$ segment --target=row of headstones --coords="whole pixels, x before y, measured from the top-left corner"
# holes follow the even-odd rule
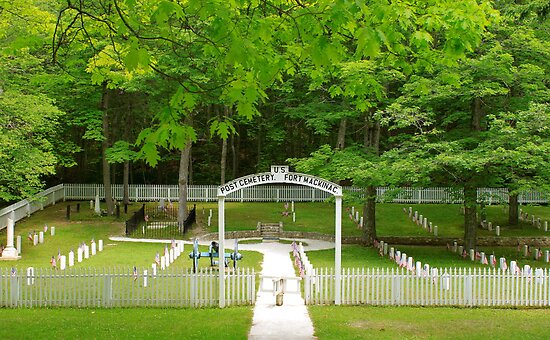
[[[491,232],[493,232],[494,231],[496,236],[500,236],[500,226],[496,225],[494,229],[493,227],[493,223],[489,221],[484,220],[482,221],[481,222],[481,227]]]
[[[172,240],[169,248],[166,244],[162,256],[157,252],[156,257],[155,255],[155,260],[152,264],[152,271],[154,277],[159,269],[164,270],[170,266],[184,251],[184,242],[180,240],[176,241],[177,240]],[[144,270],[144,275],[147,276],[147,270]]]
[[[349,208],[346,210],[349,210],[349,215],[350,220],[354,221],[359,229],[363,228],[364,224],[364,221],[363,216],[359,216],[359,210],[355,210],[355,208],[353,205],[350,210]]]
[[[403,208],[403,212],[408,215],[409,219],[411,219],[413,223],[417,224],[416,225],[421,227],[430,233],[432,233],[436,238],[438,235],[438,227],[437,225],[433,225],[432,222],[429,222],[427,217],[425,217],[421,214],[418,213],[418,211],[414,211],[414,214],[412,207],[409,207],[409,209]]]
[[[51,227],[45,226],[43,231],[31,233],[29,233],[28,238],[30,242],[32,242],[33,246],[36,246],[45,242],[45,236],[49,228],[51,236],[55,236],[55,227]],[[19,235],[16,238],[16,248],[19,256],[22,252],[22,237],[23,236]]]
[[[83,260],[88,259],[92,256],[96,256],[97,252],[102,252],[104,248],[103,240],[98,240],[98,244],[92,239],[89,245],[83,242],[77,247],[76,258],[77,263],[83,262]],[[72,268],[75,264],[75,252],[71,249],[67,256],[63,255],[59,252],[56,260],[54,256],[49,260],[53,268],[57,268],[57,262],[59,262],[59,270],[65,270],[67,266]]]
[[[494,268],[497,265],[496,256],[492,254],[487,258],[487,255],[483,252],[479,252],[472,249],[467,253],[463,246],[457,244],[455,240],[452,247],[448,247],[452,252],[456,253],[465,258],[469,257],[471,261],[479,260],[481,264],[490,266]],[[534,259],[537,260],[542,257],[546,263],[550,262],[550,251],[546,250],[543,255],[540,249],[536,249],[536,254]],[[508,267],[505,257],[499,257],[499,269],[506,271]],[[510,261],[510,273],[518,273],[518,267],[517,261]],[[526,245],[524,245],[524,255],[527,256],[529,247]],[[524,270],[530,270],[530,265],[525,265]]]
[[[383,241],[375,241],[374,245],[379,251],[380,256],[388,256],[390,260],[394,261],[397,266],[405,269],[410,272],[419,276],[427,276],[431,275],[434,279],[438,277],[439,273],[437,268],[430,268],[429,264],[422,265],[421,261],[417,261],[415,262],[413,257],[401,252],[393,247],[390,247],[389,244]]]
[[[537,227],[539,229],[543,229],[546,233],[548,230],[548,221],[541,221],[541,218],[537,218],[533,213],[530,218],[528,213],[524,213],[522,209],[520,209],[519,218],[522,221],[528,222],[530,221],[532,225]]]
[[[301,241],[297,246],[294,241],[292,244],[293,253],[295,261],[295,264],[298,268],[300,272],[301,278],[305,274],[311,275],[315,275],[315,271],[311,263],[308,258]]]

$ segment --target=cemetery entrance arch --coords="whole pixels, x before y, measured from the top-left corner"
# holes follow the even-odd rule
[[[224,254],[225,214],[225,199],[227,195],[244,188],[265,184],[293,184],[307,186],[327,192],[335,197],[335,305],[341,304],[341,227],[342,205],[342,187],[327,180],[306,174],[289,172],[288,166],[272,166],[270,172],[254,174],[238,178],[219,186],[217,191],[218,203],[219,243],[219,254]],[[224,261],[219,260],[219,307],[225,307],[225,274]]]

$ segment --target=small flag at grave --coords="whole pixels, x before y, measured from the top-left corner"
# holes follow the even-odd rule
[[[16,270],[13,266],[11,269],[11,274],[12,276],[16,276],[17,274]]]
[[[495,267],[496,265],[496,255],[495,257],[493,253],[492,262],[492,266]]]
[[[135,265],[133,268],[133,274],[134,280],[135,282],[138,278],[137,268]]]
[[[28,236],[28,240],[29,238],[30,242],[33,242],[33,237],[32,233],[29,233]]]
[[[487,265],[488,265],[487,257],[485,255],[483,258],[482,264]]]
[[[160,255],[157,251],[155,258],[155,263],[158,265],[160,265]]]
[[[46,224],[44,227],[44,233],[46,233],[48,229],[48,227]]]
[[[52,268],[54,268],[55,270],[56,266],[56,260],[54,256],[52,256],[50,261]]]

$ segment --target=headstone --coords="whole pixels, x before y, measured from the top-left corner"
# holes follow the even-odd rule
[[[488,222],[488,231],[492,231],[493,227],[492,229],[492,222]]]
[[[431,222],[429,222],[428,226],[428,230],[430,233],[433,229],[433,223]]]
[[[423,222],[424,219],[422,214],[420,214],[418,219],[419,221],[418,225],[421,226]]]
[[[210,209],[209,212],[209,216],[212,217],[212,209]]]
[[[548,230],[548,221],[545,221],[544,224],[544,231],[547,232]]]
[[[39,238],[38,234],[34,234],[33,239],[33,245],[36,246],[38,244]]]
[[[480,255],[480,263],[482,264],[486,264],[486,256],[484,252],[481,252]]]
[[[97,194],[95,198],[95,205],[94,210],[95,214],[99,215],[101,214],[100,203],[99,194]]]
[[[378,245],[379,250],[383,250],[384,245],[384,241],[380,241],[379,246]]]
[[[407,265],[407,259],[408,261],[407,255],[406,253],[402,253],[401,256],[401,263],[400,265],[404,267]]]
[[[503,257],[502,256],[499,260],[499,267],[500,269],[505,271],[506,269],[507,271],[506,259]]]
[[[412,256],[407,259],[407,269],[409,270],[413,270],[414,268],[414,260]]]
[[[161,270],[165,270],[166,266],[166,258],[165,256],[161,256]]]
[[[174,249],[171,248],[169,251],[169,260],[170,264],[174,262]]]
[[[361,216],[360,218],[360,222],[359,225],[362,229],[363,225],[363,221],[364,223],[363,216]]]
[[[351,209],[351,214],[354,215],[355,215],[355,208],[353,205]]]
[[[294,212],[293,211],[292,216],[293,222],[296,222],[296,213]]]
[[[535,215],[532,215],[532,225],[535,225]]]
[[[535,283],[538,284],[543,284],[544,282],[544,271],[542,268],[539,268],[535,269]]]
[[[294,212],[295,211],[294,208],[294,201],[291,201],[291,211]]]
[[[464,251],[464,247],[461,245],[462,246],[458,246],[458,254],[461,255],[462,255]]]
[[[20,255],[22,251],[22,239],[21,235],[18,235],[16,238],[16,244],[17,254]]]
[[[208,221],[207,224],[209,228],[211,225],[211,216],[208,216]]]
[[[430,273],[430,265],[428,264],[424,264],[423,269],[423,276],[427,277]]]
[[[422,265],[420,261],[417,261],[416,264],[415,272],[417,276],[421,276],[422,274]]]
[[[44,243],[44,233],[45,232],[41,231],[39,233],[39,243]]]
[[[103,240],[101,239],[99,240],[98,241],[98,251],[101,252],[103,251]]]
[[[550,251],[548,250],[547,249],[544,253],[544,262],[549,263],[550,261]]]
[[[355,221],[358,222],[359,222],[359,212],[357,211],[355,215]]]
[[[474,249],[470,249],[469,252],[470,260],[473,261],[475,260],[475,251]]]
[[[428,225],[428,221],[427,218],[424,218],[423,223],[423,228],[426,229],[427,229]]]
[[[35,280],[34,269],[33,267],[28,267],[27,270],[27,285],[33,285]]]
[[[148,278],[147,274],[148,276],[148,272],[149,271],[145,270],[143,272],[143,286],[146,287],[147,287],[147,282]]]
[[[84,258],[87,259],[90,257],[90,249],[88,245],[84,245]]]
[[[67,259],[65,255],[62,255],[60,258],[60,270],[65,270],[66,268],[67,263]]]
[[[497,225],[495,231],[496,229],[496,236],[500,236],[500,226]]]
[[[418,211],[415,211],[414,214],[414,218],[415,220],[418,219]]]
[[[438,226],[436,226],[438,225],[434,226],[433,232],[435,237],[439,236],[438,235]]]
[[[540,229],[541,229],[541,220],[539,217],[537,220],[537,228]]]
[[[83,261],[83,251],[82,247],[78,247],[77,250],[77,262],[80,263]]]
[[[94,205],[93,200],[90,200],[90,210],[94,209]]]
[[[517,262],[515,261],[510,261],[510,271],[513,275],[514,274],[516,273],[518,268],[517,267]]]
[[[495,255],[489,255],[489,265],[494,268],[495,262]]]
[[[69,220],[70,220],[71,210],[70,204],[68,204],[66,208],[66,219]]]
[[[97,243],[93,242],[91,244],[91,254],[92,256],[96,255],[96,244]]]
[[[458,246],[456,241],[454,241],[453,244],[453,248],[452,248],[454,253],[456,253],[458,250]]]
[[[523,247],[523,256],[526,257],[528,256],[529,248],[529,246],[525,244]]]
[[[53,226],[51,227],[50,228],[50,234],[51,236],[55,236],[55,227]]]
[[[395,257],[395,251],[394,247],[390,247],[389,251],[389,255],[390,259],[394,259]]]
[[[70,267],[74,266],[74,252],[71,250],[68,255],[68,266]]]
[[[384,243],[383,248],[383,255],[387,255],[388,253],[388,244],[386,243]]]
[[[153,278],[155,278],[157,273],[157,265],[156,263],[152,263],[152,274]]]
[[[412,207],[409,207],[409,213],[408,214],[409,218],[412,218]]]
[[[526,277],[531,277],[532,273],[532,269],[530,265],[524,265],[523,272],[523,276]]]

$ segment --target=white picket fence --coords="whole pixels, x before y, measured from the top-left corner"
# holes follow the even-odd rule
[[[60,306],[73,307],[130,307],[134,306],[175,307],[190,307],[219,306],[219,273],[209,268],[202,268],[195,274],[189,269],[167,269],[154,275],[150,271],[138,270],[136,274],[130,269],[109,269],[73,268],[65,270],[38,269],[31,274],[24,270],[16,270],[14,274],[11,269],[0,269],[0,307],[56,307]],[[251,305],[255,303],[256,275],[253,270],[241,268],[225,274],[225,305]]]
[[[311,187],[284,185],[260,185],[252,187],[244,188],[227,196],[225,201],[238,201],[243,202],[256,201],[283,202],[287,201],[304,202],[315,202],[324,201],[333,196],[325,192]],[[377,192],[380,201],[387,201],[397,203],[419,204],[424,203],[462,203],[462,190],[442,187],[424,188],[398,188],[378,187]],[[178,185],[129,185],[129,199],[133,201],[150,201],[163,199],[177,200],[179,195]],[[95,198],[97,193],[102,199],[104,195],[103,184],[64,184],[64,197],[68,200],[90,200]],[[188,201],[217,201],[217,185],[189,185],[188,190]],[[477,195],[491,204],[496,204],[502,202],[508,202],[508,190],[504,188],[480,188]],[[526,192],[519,195],[519,202],[523,204],[532,203],[548,203],[548,195],[541,192]],[[123,196],[123,185],[112,185],[112,195],[120,201]],[[344,187],[344,191],[351,194],[361,195],[363,189],[356,187]]]
[[[13,210],[15,216],[15,222],[41,209],[45,206],[64,200],[93,200],[98,194],[103,200],[105,191],[102,184],[61,184],[41,192],[32,199],[26,199],[0,210],[0,231],[7,226],[7,219]],[[318,189],[302,186],[280,185],[259,185],[253,187],[249,187],[230,194],[226,197],[226,201],[251,202],[286,202],[290,201],[301,202],[320,202],[329,199],[331,195]],[[377,190],[378,200],[387,202],[411,204],[432,203],[461,203],[462,191],[444,187],[426,188],[397,188],[379,187]],[[178,185],[129,185],[129,198],[133,201],[157,201],[161,199],[167,199],[177,202],[179,195]],[[190,185],[188,189],[188,201],[217,201],[217,185]],[[508,202],[508,191],[504,188],[479,188],[478,197],[482,198],[490,204]],[[519,203],[524,204],[535,204],[548,203],[548,194],[540,192],[527,192],[519,195]],[[118,201],[123,199],[123,185],[112,185],[112,194]],[[363,189],[356,187],[344,187],[344,193],[361,196]]]
[[[365,304],[370,305],[450,306],[549,306],[550,292],[550,278],[548,269],[538,269],[529,275],[515,274],[495,268],[440,268],[430,273],[417,275],[403,269],[388,268],[344,269],[342,276],[342,304],[353,305]],[[316,269],[316,275],[306,275],[304,283],[305,298],[306,304],[312,305],[321,304],[333,304],[335,300],[334,293],[334,274],[332,269]]]

